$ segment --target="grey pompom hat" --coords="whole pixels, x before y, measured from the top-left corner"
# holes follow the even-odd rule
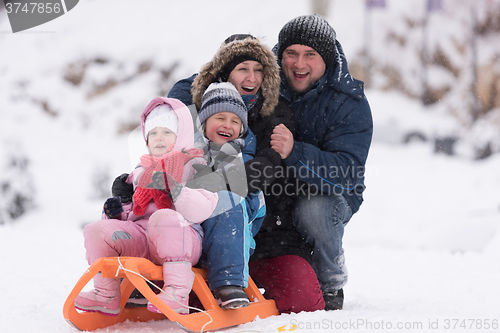
[[[223,82],[221,83],[211,83],[203,95],[201,108],[198,113],[199,121],[203,125],[208,118],[213,115],[220,112],[231,112],[237,115],[242,120],[242,130],[240,135],[246,134],[248,127],[247,112],[247,108],[238,91],[230,82]]]

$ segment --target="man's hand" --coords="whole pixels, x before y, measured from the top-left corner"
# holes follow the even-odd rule
[[[279,153],[282,159],[285,159],[289,157],[293,149],[294,143],[293,135],[287,127],[282,124],[280,124],[275,127],[271,136],[271,147],[278,153]]]

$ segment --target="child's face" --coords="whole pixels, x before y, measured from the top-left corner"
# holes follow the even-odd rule
[[[242,124],[241,119],[235,114],[231,112],[220,112],[211,116],[206,120],[205,127],[205,134],[208,139],[213,142],[220,145],[235,139],[239,137],[240,132]]]
[[[177,136],[174,132],[169,129],[165,127],[156,127],[148,133],[148,139],[147,146],[151,155],[157,156],[161,156],[165,154],[171,150],[176,141]]]
[[[248,60],[241,63],[236,66],[231,72],[229,76],[228,81],[233,84],[241,95],[255,95],[259,90],[263,80],[263,67],[261,63],[252,60]]]

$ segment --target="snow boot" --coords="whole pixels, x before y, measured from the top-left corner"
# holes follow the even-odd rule
[[[323,295],[325,303],[325,310],[328,311],[337,310],[341,310],[343,307],[344,296],[343,289],[340,289],[340,290],[332,292],[327,292],[323,293]]]
[[[178,313],[183,314],[189,314],[189,296],[194,280],[195,276],[191,269],[191,262],[182,261],[180,262],[165,262],[163,265],[163,272],[164,286],[162,291],[158,296],[160,299]],[[148,303],[147,309],[152,312],[161,313],[159,309],[151,303]]]
[[[110,316],[117,316],[120,312],[120,302],[121,296],[119,279],[104,278],[100,272],[93,277],[94,290],[86,292],[81,292],[76,298],[74,304],[76,309],[87,312],[98,312]]]
[[[213,291],[214,296],[219,305],[223,309],[235,309],[245,307],[250,305],[250,301],[247,295],[241,286],[234,286],[231,285],[227,286],[223,286],[218,288]]]

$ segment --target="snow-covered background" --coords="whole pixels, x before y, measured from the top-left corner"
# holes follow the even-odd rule
[[[127,140],[129,131],[137,126],[140,113],[153,97],[166,94],[174,82],[195,72],[212,57],[222,41],[232,33],[252,33],[271,47],[276,43],[279,30],[291,18],[312,12],[309,0],[256,0],[249,2],[222,0],[176,1],[146,0],[142,1],[86,0],[58,19],[20,33],[12,34],[5,10],[0,10],[0,293],[0,332],[30,333],[37,332],[68,333],[76,331],[63,320],[62,307],[67,296],[87,266],[83,245],[82,226],[99,218],[103,202],[115,176],[130,170]],[[372,108],[375,125],[374,141],[368,158],[365,202],[346,228],[345,247],[350,280],[345,288],[346,298],[344,311],[291,314],[259,320],[226,331],[231,332],[276,332],[298,327],[294,332],[473,331],[498,331],[500,292],[500,153],[481,160],[474,160],[472,133],[493,140],[498,133],[486,117],[457,142],[454,156],[434,153],[433,136],[464,131],[460,118],[446,113],[447,105],[440,102],[428,108],[401,90],[368,89],[366,93]],[[364,49],[364,2],[360,0],[331,1],[327,17],[354,66]],[[167,321],[145,323],[123,323],[99,332],[183,332]],[[420,18],[426,8],[423,0],[387,1],[389,8],[374,15],[389,15],[391,8]],[[383,43],[375,44],[370,51],[393,62],[418,61],[392,48],[390,56],[381,55]],[[460,9],[482,1],[470,0],[455,6],[449,1],[444,2],[446,18],[451,23]],[[410,37],[407,43],[417,43],[407,31],[408,21],[396,16],[384,24]],[[495,54],[499,38],[495,42],[482,39],[481,54]],[[427,137],[427,141],[415,140],[403,145],[402,138],[415,131]],[[449,82],[449,74],[435,69],[432,75],[438,84]],[[467,29],[467,12],[461,12],[453,27]],[[27,210],[8,211],[7,202],[16,202]],[[430,33],[435,37],[440,28],[436,25]],[[416,74],[409,69],[407,83]],[[484,2],[498,7],[498,0]]]

